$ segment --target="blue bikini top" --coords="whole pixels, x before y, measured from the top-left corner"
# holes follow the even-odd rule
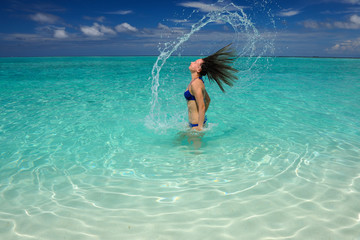
[[[192,95],[189,90],[186,90],[184,93],[184,97],[185,97],[187,101],[193,100],[197,100],[194,98],[196,97]],[[204,82],[202,78],[200,76],[199,79],[200,79]]]
[[[186,90],[184,93],[184,97],[185,97],[187,101],[193,100],[197,100],[194,98],[196,97],[192,95],[189,90]]]

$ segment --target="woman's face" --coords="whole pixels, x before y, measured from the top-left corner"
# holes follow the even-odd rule
[[[196,72],[200,73],[201,71],[201,65],[203,64],[204,60],[202,59],[197,59],[196,61],[192,62],[191,63],[189,67],[189,70],[192,72]]]

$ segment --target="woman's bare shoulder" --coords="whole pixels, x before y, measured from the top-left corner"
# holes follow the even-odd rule
[[[203,81],[199,78],[198,78],[194,80],[191,85],[194,86],[203,88],[205,86]]]

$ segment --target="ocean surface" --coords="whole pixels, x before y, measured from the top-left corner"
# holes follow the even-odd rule
[[[205,79],[206,88],[212,100],[207,114],[208,124],[201,134],[189,131],[187,124],[187,109],[183,93],[191,79],[188,69],[189,64],[197,57],[169,57],[160,73],[156,102],[151,74],[156,57],[64,57],[42,58],[0,58],[0,239],[13,240],[37,239],[42,240],[68,239],[85,240],[150,239],[324,239],[360,240],[360,59],[302,58],[241,58],[237,63],[239,80],[233,88],[227,87],[225,94],[214,84]]]

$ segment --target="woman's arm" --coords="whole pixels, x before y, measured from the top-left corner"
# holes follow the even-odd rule
[[[210,104],[211,100],[206,90],[205,91],[205,112],[206,112]]]

